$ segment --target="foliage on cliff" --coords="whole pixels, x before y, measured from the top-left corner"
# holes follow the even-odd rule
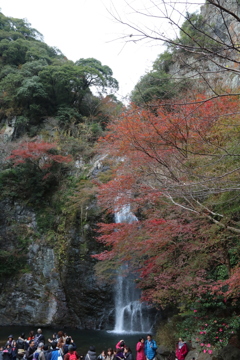
[[[92,237],[94,223],[99,215],[98,210],[94,203],[94,187],[88,177],[91,166],[90,161],[95,154],[94,144],[105,128],[111,117],[117,114],[123,106],[113,93],[118,89],[117,81],[113,76],[111,69],[96,59],[80,59],[74,63],[66,58],[58,49],[48,46],[43,40],[42,35],[25,20],[8,17],[0,13],[0,174],[0,198],[1,204],[8,215],[8,223],[4,216],[0,222],[0,234],[1,258],[0,279],[9,278],[31,268],[27,262],[28,245],[35,241],[54,247],[60,270],[66,259],[66,255],[71,244],[70,228],[77,232],[77,236],[88,234],[88,240]],[[19,212],[29,212],[36,220],[36,224],[21,223]],[[97,243],[88,244],[86,240],[82,245],[80,256],[84,259],[88,256],[89,248],[99,247]],[[12,136],[6,132],[10,127]],[[80,191],[80,198],[76,196]]]

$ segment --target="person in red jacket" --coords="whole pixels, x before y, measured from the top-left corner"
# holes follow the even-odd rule
[[[136,345],[136,360],[146,360],[145,352],[144,348],[145,340],[144,338],[140,338],[137,344]]]
[[[179,342],[177,343],[176,352],[176,358],[179,360],[184,360],[188,352],[188,349],[186,344],[182,338],[179,338]]]
[[[116,345],[116,349],[121,349],[123,351],[126,345],[125,344],[124,340],[120,340]]]

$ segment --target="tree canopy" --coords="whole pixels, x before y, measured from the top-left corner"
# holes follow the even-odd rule
[[[78,123],[83,117],[88,115],[88,111],[86,98],[90,96],[94,98],[97,96],[92,94],[92,90],[96,89],[100,98],[110,94],[118,89],[118,84],[117,80],[113,78],[112,70],[106,65],[102,65],[100,61],[92,58],[88,59],[80,59],[75,63],[67,59],[58,49],[51,47],[44,43],[41,35],[38,31],[34,29],[24,20],[7,17],[0,13],[0,97],[1,107],[0,120],[17,116],[17,127],[22,131],[27,131],[34,126],[39,127],[44,119],[49,116],[61,117],[61,122],[63,125],[63,107],[70,114],[73,108],[76,114],[75,118]],[[65,116],[65,126],[67,126],[69,116]]]

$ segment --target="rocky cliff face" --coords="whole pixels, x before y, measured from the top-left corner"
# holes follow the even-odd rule
[[[170,67],[170,74],[178,79],[182,77],[189,80],[190,84],[200,91],[208,89],[209,93],[213,93],[213,89],[220,93],[224,89],[228,89],[235,90],[240,88],[240,66],[239,62],[240,58],[238,47],[240,40],[240,23],[233,15],[239,16],[240,12],[240,4],[238,1],[226,0],[221,0],[216,3],[224,7],[225,12],[207,2],[201,9],[200,14],[207,25],[205,30],[215,41],[211,50],[211,39],[207,38],[210,43],[199,48],[194,44],[195,49],[188,52],[179,50],[174,54],[173,63]],[[205,46],[210,49],[210,52],[204,50]],[[219,43],[219,49],[215,48]]]
[[[113,306],[111,288],[105,285],[98,286],[94,273],[94,261],[90,255],[96,251],[97,244],[93,239],[92,224],[85,224],[83,228],[77,216],[64,230],[61,237],[57,238],[54,232],[52,237],[48,234],[41,231],[35,210],[32,206],[6,198],[0,202],[0,238],[2,270],[2,280],[0,284],[0,325],[39,325],[44,326],[49,325],[70,326],[95,329],[106,325],[108,314]],[[12,254],[11,262],[4,267],[4,257],[5,251]],[[46,214],[46,221],[50,220],[50,215]],[[11,269],[11,275],[8,274],[7,269]],[[90,206],[95,207],[94,201]],[[18,246],[21,242],[21,250]]]

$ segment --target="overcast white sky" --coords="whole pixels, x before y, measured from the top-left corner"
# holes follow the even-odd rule
[[[0,0],[0,6],[1,10],[4,15],[18,18],[26,18],[31,25],[44,35],[44,40],[48,45],[58,47],[68,59],[75,61],[81,58],[93,57],[101,61],[103,65],[108,65],[113,71],[114,77],[119,81],[120,87],[118,95],[120,99],[128,95],[136,84],[139,79],[145,72],[151,68],[152,63],[160,53],[164,50],[160,44],[156,43],[125,43],[125,41],[119,39],[126,29],[112,18],[108,11],[113,11],[113,5],[120,12],[131,16],[131,10],[127,8],[125,0],[42,0]],[[142,2],[145,8],[147,3],[151,4],[152,0],[129,0],[129,3],[138,5]],[[154,26],[161,25],[159,19]],[[154,20],[150,19],[149,27]],[[139,24],[143,20],[139,18]],[[134,21],[138,21],[136,17]]]

